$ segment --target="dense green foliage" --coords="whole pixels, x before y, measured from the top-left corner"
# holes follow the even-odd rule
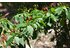
[[[30,9],[26,11],[22,11],[21,13],[15,13],[17,14],[13,16],[12,19],[13,20],[9,20],[6,18],[2,18],[1,16],[0,21],[0,47],[9,47],[7,46],[14,47],[18,47],[16,46],[20,47],[24,47],[26,43],[26,40],[28,43],[29,38],[32,38],[34,33],[36,32],[34,31],[38,31],[45,30],[43,31],[47,32],[47,29],[51,28],[55,27],[54,28],[57,34],[57,29],[60,28],[61,30],[61,28],[66,30],[67,29],[69,30],[65,31],[66,34],[66,31],[68,35],[70,33],[68,33],[70,29],[70,25],[69,27],[70,23],[65,21],[68,21],[66,20],[70,21],[70,8],[66,6],[58,6],[56,7],[49,7],[48,11],[46,11],[35,9],[30,10]],[[60,25],[57,26],[58,22]],[[58,41],[60,40],[56,37]]]

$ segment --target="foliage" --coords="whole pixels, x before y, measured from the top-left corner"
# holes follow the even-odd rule
[[[37,31],[41,30],[39,31],[43,30],[48,31],[44,29],[49,27],[51,27],[49,28],[56,26],[53,24],[56,24],[59,20],[60,25],[64,27],[65,26],[64,22],[66,22],[63,20],[68,20],[66,19],[70,20],[70,11],[69,7],[63,6],[59,6],[61,7],[51,7],[50,10],[49,8],[47,12],[46,10],[46,12],[42,10],[34,9],[30,11],[23,11],[23,12],[19,14],[17,13],[18,14],[14,15],[12,19],[14,21],[11,21],[6,18],[0,18],[0,39],[1,43],[0,41],[1,47],[9,47],[7,46],[13,47],[11,46],[17,47],[18,46],[19,47],[20,43],[24,48],[24,46],[26,43],[26,41],[33,37],[34,30],[35,31],[39,30]]]

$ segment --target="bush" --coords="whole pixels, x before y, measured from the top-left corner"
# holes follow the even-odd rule
[[[61,36],[62,33],[64,32],[66,35],[66,37],[68,35],[68,39],[69,37],[70,39],[69,34],[70,28],[69,24],[70,26],[69,20],[70,22],[70,8],[65,6],[60,6],[58,7],[52,7],[47,10],[49,11],[46,11],[35,9],[29,11],[28,9],[28,11],[24,11],[21,13],[19,14],[18,12],[17,14],[13,16],[12,21],[7,19],[8,18],[0,18],[0,39],[1,43],[0,41],[1,46],[0,47],[24,47],[26,43],[26,40],[28,42],[30,38],[34,37],[33,36],[33,33],[35,33],[35,31],[39,31],[44,30],[46,33],[47,31],[47,29],[51,28],[55,29],[56,35],[55,36],[57,41],[60,42],[59,40],[63,41],[61,40],[63,39],[59,39]],[[57,30],[60,29],[61,33]],[[65,36],[65,35],[62,35],[63,36],[61,37]],[[65,33],[64,31],[65,29]],[[60,37],[58,37],[59,35]],[[56,44],[58,45],[60,44]],[[58,47],[60,46],[56,46]],[[65,44],[65,41],[64,42]]]

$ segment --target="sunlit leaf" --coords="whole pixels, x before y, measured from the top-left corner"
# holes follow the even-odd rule
[[[55,8],[51,8],[51,12],[55,13]]]
[[[35,24],[33,24],[34,28],[37,29],[37,25]]]
[[[57,19],[57,16],[54,16],[52,13],[51,15],[51,19],[55,21],[56,23]]]
[[[52,24],[48,22],[47,25],[51,27],[52,25]]]
[[[16,34],[12,33],[12,37],[10,37],[7,41],[7,46],[12,43],[13,40],[15,35]]]
[[[67,10],[66,7],[64,8],[66,13],[66,17],[70,20],[70,9]]]
[[[30,26],[27,26],[27,30],[30,35],[32,36],[34,30],[32,26],[28,25]]]
[[[24,41],[24,38],[23,37],[19,39],[21,40],[19,42],[23,47],[25,43]]]
[[[10,37],[8,41],[7,40],[7,45],[11,44],[12,40],[13,42],[14,37]]]
[[[60,14],[62,13],[63,9],[62,7],[59,7],[55,9],[55,14],[61,15]]]
[[[19,41],[20,41],[19,37],[15,37],[14,40],[15,43],[19,45]]]
[[[48,17],[51,15],[48,11],[47,16]]]

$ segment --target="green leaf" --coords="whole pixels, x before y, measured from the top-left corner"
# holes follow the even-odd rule
[[[21,17],[23,16],[19,17],[19,22],[22,23],[23,23],[24,19]]]
[[[39,29],[41,26],[37,21],[36,23],[36,24],[38,27]]]
[[[56,17],[58,16],[54,16],[52,13],[51,15],[51,19],[55,21],[56,23],[57,19]]]
[[[50,13],[50,12],[47,12],[46,16],[47,15],[48,18],[51,14]]]
[[[8,31],[8,25],[7,27],[8,21],[7,19],[0,19],[0,25],[5,29],[3,30]]]
[[[19,45],[19,41],[20,41],[19,37],[15,37],[14,40],[15,43]]]
[[[44,22],[43,21],[39,22],[44,26],[46,26]]]
[[[13,36],[8,34],[7,37],[7,41]]]
[[[23,13],[19,14],[18,14],[14,16],[15,21],[20,22],[18,23],[23,23],[24,19],[23,18]]]
[[[35,24],[33,24],[33,26],[37,31],[37,25]]]
[[[28,24],[24,23],[20,23],[22,24],[17,24],[16,27],[17,29],[23,27],[24,27]]]
[[[41,18],[38,18],[37,21],[40,22],[44,19]]]
[[[7,41],[7,45],[8,47],[9,43],[10,45],[13,40],[15,36],[15,33],[12,33],[12,37],[10,37]]]
[[[24,41],[24,38],[23,37],[19,39],[21,40],[19,42],[23,47],[25,43]]]
[[[51,12],[55,13],[53,12],[55,12],[55,8],[51,8]]]
[[[52,25],[52,24],[48,22],[47,25],[51,27]]]
[[[22,34],[24,34],[24,36],[27,32],[26,26],[25,28],[20,29],[22,30]]]
[[[11,45],[12,40],[13,42],[14,37],[10,37],[8,41],[7,42],[7,47],[10,43]]]
[[[8,22],[10,29],[13,29],[14,24],[9,21]]]
[[[30,35],[32,36],[34,30],[32,26],[28,25],[30,26],[27,26],[27,30]]]
[[[61,15],[60,14],[62,13],[63,9],[62,7],[59,7],[55,9],[55,14]]]
[[[26,18],[30,16],[30,14],[29,13],[24,11],[23,14],[24,17]]]
[[[66,13],[66,17],[70,20],[70,8],[68,11],[66,7],[64,8]]]
[[[70,21],[70,9],[67,15],[67,17]]]

